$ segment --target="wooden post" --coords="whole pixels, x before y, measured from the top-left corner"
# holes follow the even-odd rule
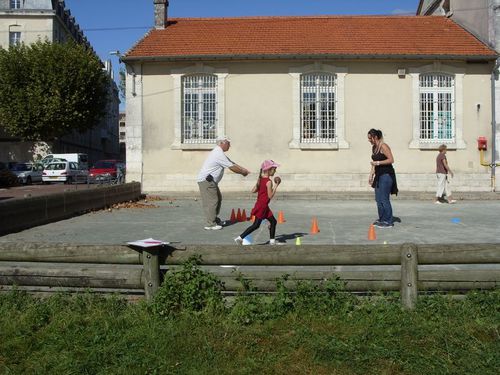
[[[152,300],[158,289],[160,284],[160,274],[159,253],[159,249],[162,247],[151,247],[147,248],[143,248],[143,255],[144,277],[144,284],[145,296],[148,301]]]
[[[401,248],[401,296],[403,307],[410,310],[414,310],[417,300],[418,264],[418,252],[416,244],[403,244]]]

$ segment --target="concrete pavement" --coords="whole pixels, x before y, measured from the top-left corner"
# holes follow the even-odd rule
[[[462,200],[453,205],[434,205],[431,199],[423,200],[393,199],[394,215],[402,220],[391,229],[376,229],[377,241],[367,241],[368,226],[377,218],[375,202],[371,199],[345,200],[313,199],[301,198],[278,199],[271,204],[276,217],[280,209],[284,212],[286,223],[277,225],[277,238],[290,244],[295,244],[296,237],[300,235],[302,245],[313,244],[359,244],[380,243],[397,244],[406,242],[421,243],[500,243],[500,200]],[[203,229],[204,220],[200,201],[194,198],[172,199],[144,203],[156,206],[147,208],[123,208],[95,212],[0,237],[0,242],[19,242],[91,244],[123,244],[127,242],[152,237],[159,240],[172,242],[176,245],[189,244],[233,244],[233,238],[240,234],[250,223],[237,223],[229,225],[218,231],[207,231]],[[254,199],[244,198],[223,200],[221,219],[229,219],[232,208],[245,208],[248,214],[254,203]],[[270,237],[265,223],[253,234],[252,239],[255,244],[265,244]],[[320,233],[315,235],[309,235],[312,217],[317,217]]]

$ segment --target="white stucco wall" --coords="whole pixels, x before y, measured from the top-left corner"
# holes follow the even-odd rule
[[[282,191],[361,191],[370,190],[367,184],[371,151],[366,135],[371,127],[383,130],[387,142],[393,151],[400,190],[434,191],[435,187],[435,164],[436,150],[411,149],[413,107],[412,78],[409,74],[402,78],[398,77],[397,68],[413,69],[433,62],[326,62],[347,69],[345,80],[345,137],[349,147],[345,149],[313,150],[294,149],[289,146],[292,136],[293,110],[293,80],[289,72],[291,68],[307,65],[312,62],[257,62],[206,63],[213,68],[226,69],[228,74],[225,80],[225,114],[226,134],[232,139],[232,146],[227,154],[234,161],[257,173],[262,160],[272,158],[283,165],[278,171],[284,180]],[[174,106],[175,94],[171,72],[187,67],[193,64],[145,63],[136,78],[136,96],[131,95],[131,75],[127,84],[127,140],[128,180],[142,181],[144,192],[175,191],[197,191],[196,175],[209,151],[173,149],[175,118]],[[478,136],[490,136],[491,107],[490,98],[490,64],[468,64],[456,62],[447,64],[465,72],[463,80],[463,138],[466,148],[448,151],[448,160],[456,175],[453,188],[462,191],[487,191],[491,188],[489,168],[480,166],[476,142]],[[227,171],[222,183],[225,191],[249,190],[256,180],[256,174],[246,179]]]

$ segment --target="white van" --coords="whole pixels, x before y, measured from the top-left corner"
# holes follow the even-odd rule
[[[69,153],[65,154],[50,154],[44,157],[40,162],[45,166],[54,161],[63,161],[74,162],[78,163],[81,169],[89,169],[88,162],[88,155],[81,153]]]

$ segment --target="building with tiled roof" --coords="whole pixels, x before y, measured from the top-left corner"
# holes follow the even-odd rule
[[[477,0],[473,2],[469,0],[420,0],[416,15],[435,16],[439,17],[445,16],[452,20],[483,42],[500,53],[500,0]],[[492,100],[495,102],[495,115],[492,121],[492,132],[488,135],[487,139],[489,146],[489,160],[496,161],[495,163],[491,163],[492,167],[500,166],[500,81],[495,78],[495,82]],[[497,58],[497,67],[500,66],[500,62]],[[496,172],[492,170],[492,176]]]
[[[489,168],[481,166],[476,141],[478,137],[490,134],[491,108],[490,77],[497,53],[449,18],[416,16],[337,16],[202,18],[167,18],[168,0],[154,0],[156,25],[128,51],[123,59],[127,67],[127,163],[129,180],[141,181],[145,192],[180,191],[197,191],[196,175],[217,137],[227,134],[233,142],[228,157],[254,172],[254,179],[227,173],[220,185],[224,191],[249,191],[253,185],[261,161],[270,158],[281,163],[282,191],[368,191],[371,151],[366,135],[370,128],[381,129],[393,151],[400,190],[431,191],[435,189],[435,160],[439,144],[448,144],[450,164],[454,165],[456,190],[490,190]]]

